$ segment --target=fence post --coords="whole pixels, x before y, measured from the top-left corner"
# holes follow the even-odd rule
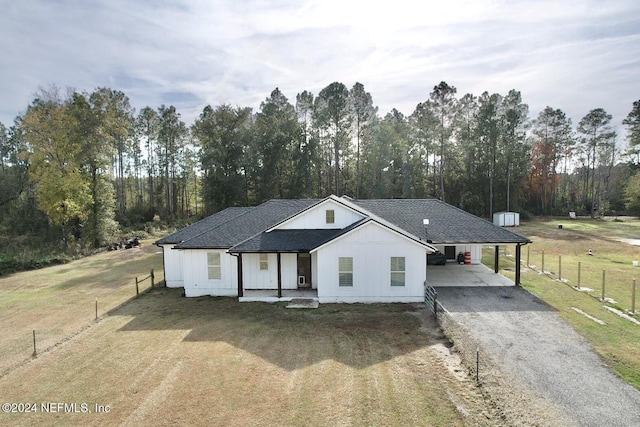
[[[154,271],[152,268],[150,274],[151,282],[151,286],[153,289],[154,285]]]
[[[542,251],[541,271],[544,275],[544,263],[545,253],[543,248]]]
[[[477,348],[476,353],[476,382],[479,382],[479,348]]]
[[[635,313],[635,309],[636,291],[636,280],[634,277],[633,281],[632,292],[632,299],[631,312],[634,313]]]
[[[36,356],[37,353],[36,348],[36,334],[35,329],[32,330],[33,336],[33,356]]]
[[[140,295],[139,294],[139,290],[138,279],[136,276],[135,280],[136,288],[136,296]]]
[[[562,279],[562,269],[561,264],[562,266],[561,259],[561,255],[559,255],[558,258],[559,266],[558,273],[558,277],[561,281]]]
[[[529,267],[530,263],[530,245],[527,245],[527,257],[526,266]]]
[[[437,291],[434,291],[433,300],[433,307],[435,320],[437,321]]]
[[[98,300],[96,297],[95,304],[95,319],[97,322],[98,318]]]
[[[578,262],[578,271],[577,286],[579,290],[581,286],[581,262]]]
[[[602,301],[606,300],[605,299],[605,270],[602,270]]]

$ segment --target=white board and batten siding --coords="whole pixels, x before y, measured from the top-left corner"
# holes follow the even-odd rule
[[[276,229],[342,229],[364,218],[363,215],[334,201],[329,199],[290,219],[273,228]],[[333,211],[333,222],[327,222],[327,211]]]
[[[183,268],[183,251],[171,249],[176,245],[172,244],[165,244],[161,246],[163,250],[163,257],[166,286],[172,288],[182,287],[184,285]]]
[[[185,296],[190,297],[207,295],[216,296],[238,296],[237,281],[237,258],[227,253],[225,249],[216,250],[214,249],[194,249],[183,251],[184,281]],[[208,253],[220,253],[220,279],[209,279],[208,257]]]
[[[246,253],[242,255],[243,265],[243,289],[250,290],[278,289],[278,275],[277,254],[273,253],[265,254],[267,257],[266,270],[261,270],[260,254]],[[281,277],[282,289],[297,289],[298,286],[297,281],[297,254],[293,253],[283,253],[281,256]]]
[[[370,222],[313,251],[318,258],[313,273],[318,279],[318,297],[320,303],[345,303],[404,302],[424,302],[424,284],[426,277],[426,248],[374,222]],[[339,260],[342,256],[353,258],[353,286],[339,286]],[[391,257],[405,257],[405,277],[404,286],[391,286]]]

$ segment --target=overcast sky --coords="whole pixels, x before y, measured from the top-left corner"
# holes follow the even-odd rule
[[[506,94],[510,89],[520,90],[533,118],[547,105],[564,110],[576,122],[590,110],[600,107],[613,115],[613,124],[622,131],[622,121],[640,95],[640,0],[491,0],[389,1],[315,0],[160,0],[156,1],[122,0],[5,0],[0,13],[0,39],[2,59],[0,63],[0,122],[8,125],[28,106],[39,86],[55,85],[89,92],[100,86],[124,91],[137,111],[146,106],[175,105],[189,125],[208,103],[214,106],[224,103],[257,108],[276,86],[295,104],[296,94],[306,89],[316,94],[331,82],[340,81],[350,88],[355,82],[362,82],[383,115],[394,107],[409,116],[418,102],[426,100],[433,87],[443,80],[457,88],[459,97],[469,92],[479,96],[484,91]]]

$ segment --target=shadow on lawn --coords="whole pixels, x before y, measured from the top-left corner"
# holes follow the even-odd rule
[[[112,316],[135,316],[120,331],[189,330],[183,342],[224,342],[238,349],[248,352],[289,371],[306,367],[331,359],[359,370],[415,351],[428,345],[428,336],[422,332],[420,319],[408,311],[426,316],[424,305],[396,304],[322,304],[319,309],[307,310],[286,309],[284,303],[240,303],[234,298],[210,297],[188,298],[180,297],[182,289],[163,289],[152,291],[111,313]],[[436,329],[436,324],[427,319],[427,324]]]

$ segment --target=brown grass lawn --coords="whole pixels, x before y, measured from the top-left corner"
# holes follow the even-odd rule
[[[638,277],[638,291],[635,311],[640,312],[640,268],[632,266],[632,261],[640,259],[640,247],[621,242],[618,239],[640,239],[640,221],[615,222],[589,219],[567,220],[551,220],[547,219],[528,222],[514,231],[530,238],[534,243],[522,249],[522,263],[526,263],[528,250],[531,265],[536,269],[523,269],[522,283],[525,288],[537,294],[556,309],[565,320],[592,345],[614,371],[626,381],[640,389],[640,327],[604,309],[604,305],[626,311],[631,309],[632,279]],[[502,273],[513,279],[514,257],[501,257]],[[595,289],[590,293],[578,292],[571,287],[577,285],[577,262],[581,263],[581,287]],[[605,279],[605,297],[614,299],[616,303],[603,303],[599,300],[601,294],[602,270],[606,270]],[[602,326],[574,311],[573,306],[607,323]],[[486,250],[484,256],[485,264],[493,266],[493,250]],[[565,284],[559,281],[558,255],[562,256],[562,278],[570,280]],[[552,274],[540,274],[543,248],[545,255],[544,270]],[[593,250],[594,256],[586,255],[589,248]],[[556,227],[562,223],[562,230]]]
[[[160,248],[152,245],[150,241],[145,241],[140,248],[102,253],[65,264],[32,271],[22,272],[0,277],[0,328],[3,332],[0,336],[0,374],[30,358],[33,351],[32,330],[36,331],[37,350],[42,351],[68,338],[94,322],[97,298],[99,316],[135,296],[135,276],[142,278],[149,275],[151,268],[155,270],[156,283],[163,280],[162,258],[159,254]],[[150,281],[146,280],[140,286],[141,292],[150,286]]]
[[[159,273],[158,255],[106,253],[81,262],[0,279],[2,314],[0,325],[9,334],[3,334],[0,361],[7,370],[0,380],[0,402],[36,403],[38,413],[0,413],[0,425],[244,425],[377,425],[422,425],[429,426],[506,425],[498,410],[488,403],[472,380],[451,370],[449,360],[442,354],[443,336],[422,305],[323,305],[317,310],[290,310],[282,304],[240,303],[234,298],[182,298],[180,289],[157,288],[101,316],[100,322],[93,321],[96,296],[105,310],[132,295],[132,275],[142,275],[153,265]],[[50,334],[62,343],[16,367],[12,361],[30,352],[32,327]],[[86,404],[90,413],[43,413],[41,403],[48,403]],[[109,412],[96,413],[96,404],[109,407]]]

